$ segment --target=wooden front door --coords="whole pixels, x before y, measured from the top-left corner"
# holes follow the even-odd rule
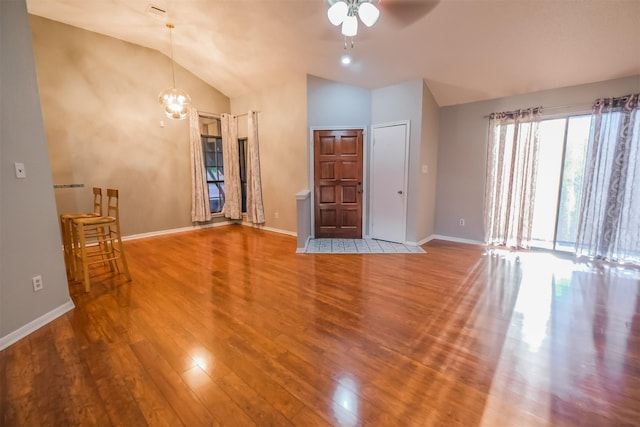
[[[362,202],[363,130],[315,130],[314,135],[315,217],[315,238],[362,238]]]

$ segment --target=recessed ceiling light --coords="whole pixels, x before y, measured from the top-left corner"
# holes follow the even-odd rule
[[[352,58],[350,55],[346,54],[341,56],[340,61],[342,65],[346,66],[352,63]]]

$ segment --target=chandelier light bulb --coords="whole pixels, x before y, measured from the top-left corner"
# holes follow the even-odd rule
[[[358,22],[356,16],[347,16],[342,23],[342,27],[341,32],[346,37],[353,37],[357,35]]]
[[[327,13],[329,21],[335,26],[341,25],[347,16],[348,12],[348,5],[343,1],[338,1],[329,8]]]
[[[368,2],[364,2],[359,5],[358,11],[358,15],[363,23],[368,27],[373,26],[379,18],[380,12],[376,7],[376,6]]]
[[[161,92],[159,96],[159,101],[162,106],[166,116],[171,119],[181,120],[187,117],[189,108],[191,101],[190,96],[185,91],[172,87]]]

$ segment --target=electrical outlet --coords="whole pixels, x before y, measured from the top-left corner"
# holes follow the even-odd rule
[[[275,219],[279,219],[279,212],[275,212],[274,215]]]
[[[43,289],[43,285],[42,276],[38,275],[39,276],[34,276],[32,279],[33,291],[35,292],[39,291]]]
[[[465,225],[465,219],[461,218],[459,220],[459,225],[462,227],[466,226]]]

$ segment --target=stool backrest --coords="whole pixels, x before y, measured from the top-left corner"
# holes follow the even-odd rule
[[[102,189],[98,187],[93,187],[93,213],[97,214],[101,216],[103,211],[102,206]]]
[[[118,222],[119,214],[119,191],[116,189],[109,189],[108,187],[107,192],[108,199],[107,212],[107,216],[115,218]]]

